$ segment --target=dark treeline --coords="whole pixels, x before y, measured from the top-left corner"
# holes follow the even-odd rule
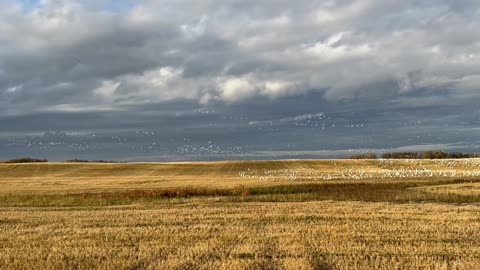
[[[84,160],[78,159],[74,159],[72,160],[68,160],[65,162],[74,163],[123,163],[118,161],[102,160]]]
[[[470,154],[458,152],[454,152],[448,153],[450,152],[436,151],[425,151],[423,152],[391,152],[382,154],[380,158],[387,159],[451,159],[474,158],[480,158],[480,153]],[[349,157],[352,159],[376,159],[379,157],[373,153],[366,153],[364,154],[360,154]]]
[[[48,162],[48,160],[46,159],[41,159],[35,158],[23,157],[25,158],[20,158],[8,160],[0,161],[0,163],[31,163],[44,162]]]
[[[19,158],[7,160],[0,160],[0,163],[41,163],[50,162],[46,159],[35,158],[25,157],[21,157],[23,158]],[[100,160],[86,160],[74,159],[72,160],[68,160],[64,162],[66,162],[77,163],[75,162],[82,163],[122,163],[118,161]]]
[[[440,151],[426,151],[422,152],[402,152],[386,153],[382,155],[382,158],[389,159],[450,159],[469,158],[473,158],[480,157],[480,154],[469,154],[458,152],[451,152],[451,153]]]

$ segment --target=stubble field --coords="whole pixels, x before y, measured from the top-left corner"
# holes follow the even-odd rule
[[[0,164],[0,269],[301,269],[478,269],[480,260],[480,159],[458,160],[347,160],[247,161],[182,163],[97,164],[87,163]]]

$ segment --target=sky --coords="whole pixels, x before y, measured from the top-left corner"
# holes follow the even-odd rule
[[[326,0],[322,1],[254,0],[219,0],[189,1],[183,0],[143,1],[0,0],[0,160],[23,156],[45,157],[52,160],[81,159],[102,159],[128,161],[155,161],[339,157],[365,152],[442,150],[449,151],[480,152],[480,3],[476,0]]]

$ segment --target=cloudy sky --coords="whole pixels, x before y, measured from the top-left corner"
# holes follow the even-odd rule
[[[450,151],[480,151],[480,5],[479,0],[322,0],[264,0],[179,0],[145,1],[0,0],[0,159],[22,156],[34,156],[60,160],[73,158],[131,160],[166,160],[309,157],[340,156],[363,151],[443,149]]]

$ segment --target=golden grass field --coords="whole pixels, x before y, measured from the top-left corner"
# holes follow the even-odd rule
[[[480,159],[457,160],[338,160],[244,161],[177,163],[127,163],[111,164],[75,163],[0,164],[0,269],[480,269]]]

